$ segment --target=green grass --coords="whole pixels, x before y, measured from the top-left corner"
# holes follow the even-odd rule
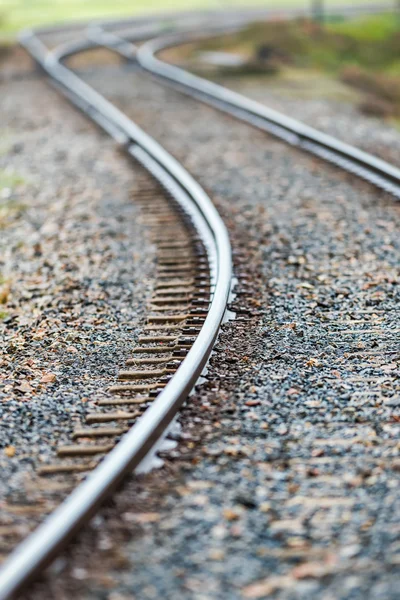
[[[229,36],[204,42],[199,48],[203,50],[212,50],[221,49],[221,39],[224,50],[238,52],[248,57],[254,56],[258,48],[263,45],[269,46],[296,65],[302,67],[320,68],[335,71],[346,65],[357,65],[370,70],[375,69],[400,74],[398,70],[400,62],[400,15],[387,14],[371,17],[365,17],[337,23],[327,23],[325,27],[321,28],[308,21],[277,22],[272,25],[267,22],[253,24],[243,31]]]
[[[394,35],[400,32],[400,15],[384,14],[344,21],[337,23],[328,24],[328,30],[338,34],[347,36],[360,42],[382,42]]]
[[[4,170],[0,170],[0,192],[5,188],[13,188],[26,182],[22,177],[14,172]]]
[[[260,22],[252,24],[243,31],[204,42],[186,49],[186,59],[195,59],[199,52],[213,50],[222,50],[241,54],[247,61],[249,75],[257,65],[259,72],[267,73],[273,66],[276,72],[289,67],[301,71],[314,70],[338,77],[348,85],[362,92],[364,99],[363,104],[365,112],[400,118],[400,13],[360,17],[345,21],[337,19],[326,23],[323,27],[305,19],[288,22],[283,21],[274,23]],[[268,61],[259,58],[260,47],[268,51],[270,57]]]
[[[0,0],[0,36],[12,38],[18,30],[26,27],[65,22],[67,21],[145,13],[156,11],[200,9],[210,9],[227,8],[237,6],[247,6],[246,0],[133,0],[129,3],[125,0],[74,0]],[[290,6],[309,6],[311,0],[252,0],[250,5],[273,6],[277,7]],[[326,6],[333,6],[342,4],[344,0],[326,0]],[[353,4],[363,4],[366,0],[353,0]]]

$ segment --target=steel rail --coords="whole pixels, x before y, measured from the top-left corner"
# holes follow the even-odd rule
[[[215,107],[274,135],[287,142],[322,158],[362,178],[392,194],[400,199],[400,169],[377,157],[309,126],[218,84],[188,72],[181,68],[164,62],[156,56],[160,51],[186,43],[210,37],[210,32],[193,34],[194,33],[177,33],[148,41],[135,51],[135,59],[145,71],[182,92]],[[100,44],[105,43],[103,35],[108,33],[104,30],[100,31],[98,26],[96,30],[91,29],[89,36]],[[124,38],[120,38],[120,43],[128,41]]]
[[[15,595],[54,558],[56,554],[87,520],[127,473],[138,467],[162,436],[191,391],[207,362],[224,317],[231,287],[232,269],[231,249],[227,230],[212,202],[200,186],[183,167],[154,140],[114,106],[62,64],[63,54],[68,55],[68,48],[64,46],[63,53],[49,52],[32,31],[26,31],[20,38],[21,43],[60,90],[77,106],[126,148],[127,152],[153,174],[190,216],[207,250],[211,271],[212,295],[208,312],[203,325],[193,345],[173,377],[150,407],[99,465],[34,532],[27,537],[10,555],[0,569],[0,600],[5,600]]]

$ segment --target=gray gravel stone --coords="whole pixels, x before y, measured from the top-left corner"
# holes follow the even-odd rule
[[[1,343],[0,366],[1,503],[24,494],[24,480],[39,464],[53,460],[57,444],[70,440],[71,432],[97,400],[105,396],[107,384],[114,381],[117,371],[129,353],[152,286],[153,268],[153,249],[139,222],[139,209],[132,198],[139,193],[139,169],[118,155],[111,140],[97,131],[43,82],[10,80],[0,83],[1,110],[4,146],[0,156],[0,327]]]

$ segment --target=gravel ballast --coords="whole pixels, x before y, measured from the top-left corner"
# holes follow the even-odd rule
[[[398,284],[400,207],[392,198],[243,124],[162,87],[125,67],[86,73],[86,80],[94,84],[183,162],[214,199],[231,232],[238,281],[237,296],[231,308],[237,312],[237,320],[227,323],[216,347],[205,382],[199,386],[182,415],[182,438],[177,448],[164,456],[165,468],[129,481],[82,533],[75,545],[59,558],[42,582],[35,585],[26,598],[77,598],[117,600],[164,597],[193,599],[291,598],[396,598],[399,573],[398,527],[400,508],[398,500],[399,361]]]
[[[107,396],[106,387],[115,380],[118,369],[129,354],[153,284],[154,251],[140,224],[140,211],[134,200],[143,179],[142,171],[116,152],[113,142],[99,132],[65,102],[44,82],[27,74],[29,79],[9,79],[0,85],[3,136],[4,144],[0,158],[0,328],[1,336],[0,415],[1,449],[0,453],[2,522],[6,536],[18,520],[25,520],[21,505],[15,518],[15,504],[27,505],[31,501],[25,487],[39,466],[54,461],[57,445],[71,441],[71,431],[80,425],[97,400]],[[8,541],[2,538],[1,553],[8,549]]]

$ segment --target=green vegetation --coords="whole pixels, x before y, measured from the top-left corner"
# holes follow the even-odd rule
[[[262,22],[251,25],[243,31],[223,38],[223,50],[237,52],[249,57],[254,56],[260,47],[267,46],[273,49],[276,56],[280,56],[282,61],[286,61],[301,67],[319,68],[336,70],[346,65],[356,65],[370,69],[399,70],[400,75],[400,15],[385,14],[374,17],[365,17],[347,21],[331,22],[322,27],[308,20],[302,20],[287,22],[283,21],[274,23]],[[214,50],[221,49],[221,38],[204,42],[201,46],[200,50]]]
[[[9,171],[5,170],[0,170],[0,193],[5,188],[13,188],[26,182],[22,177],[14,172]]]
[[[153,11],[203,9],[218,9],[246,5],[245,0],[133,0],[129,3],[125,0],[114,0],[110,2],[106,0],[0,0],[0,37],[13,37],[18,30],[27,27],[63,22],[67,21],[145,13]],[[310,0],[269,0],[268,5],[282,8],[286,5],[309,5]],[[326,0],[326,6],[342,5],[343,0]],[[267,5],[267,0],[252,0],[251,5]],[[353,0],[352,4],[363,4],[366,0]]]
[[[359,90],[364,94],[363,108],[366,113],[400,118],[400,14],[385,14],[348,20],[332,20],[322,27],[309,20],[269,23],[265,22],[253,24],[243,31],[223,38],[206,41],[196,48],[190,48],[192,57],[203,51],[222,50],[240,54],[248,60],[249,72],[262,71],[272,73],[287,68],[309,69],[323,71],[339,77],[345,83]]]
[[[361,42],[374,42],[385,41],[400,31],[400,15],[385,14],[350,20],[345,20],[328,25],[328,29],[338,34],[348,36]]]

